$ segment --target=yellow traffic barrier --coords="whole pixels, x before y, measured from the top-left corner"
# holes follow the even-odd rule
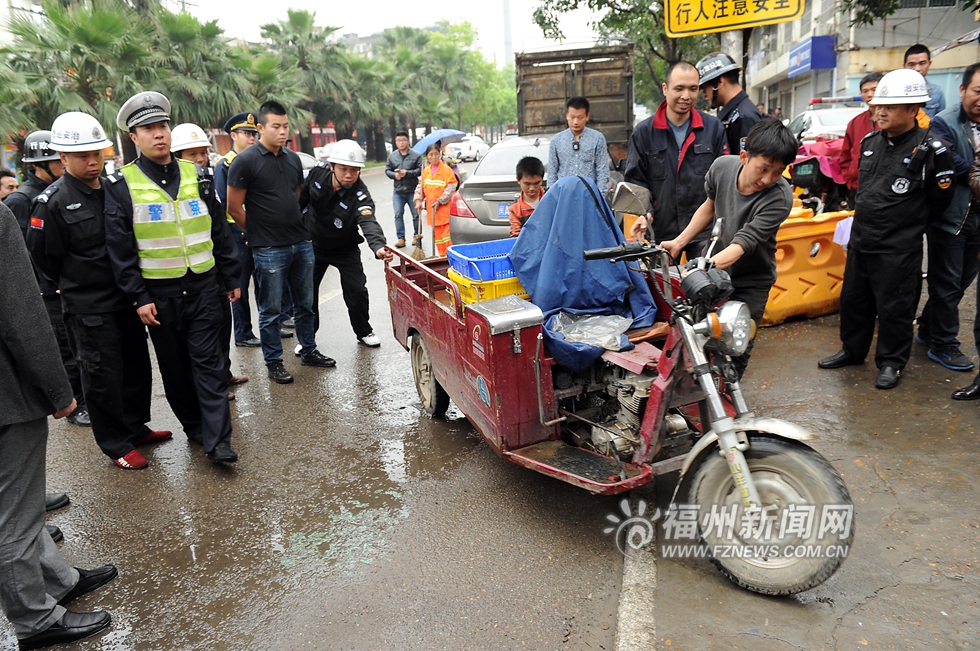
[[[761,326],[778,325],[788,318],[796,316],[815,317],[833,313],[838,310],[846,257],[844,248],[832,241],[838,221],[853,215],[853,211],[830,212],[814,215],[812,210],[796,206],[790,211],[790,216],[782,225],[777,234],[777,278],[771,290]]]

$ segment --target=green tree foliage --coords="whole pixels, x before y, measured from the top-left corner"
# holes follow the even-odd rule
[[[644,0],[541,0],[534,12],[534,20],[546,37],[560,39],[564,37],[559,25],[562,14],[581,8],[588,8],[593,11],[602,13],[602,18],[591,26],[601,35],[608,38],[623,38],[635,43],[635,68],[634,91],[636,101],[654,109],[663,98],[662,85],[667,66],[679,61],[688,61],[694,63],[704,55],[718,49],[718,39],[716,35],[711,35],[674,39],[667,36],[664,27],[664,2]]]
[[[383,161],[386,143],[398,129],[457,127],[468,131],[478,124],[497,125],[514,122],[516,101],[512,71],[500,72],[475,49],[476,31],[470,24],[442,24],[435,32],[406,27],[385,30],[370,55],[352,51],[335,39],[338,28],[317,25],[315,12],[288,10],[284,19],[261,25],[262,43],[242,44],[231,41],[215,21],[202,22],[190,13],[173,13],[159,0],[41,0],[41,14],[18,14],[9,25],[16,42],[0,52],[0,132],[14,139],[23,131],[49,127],[59,113],[75,110],[91,113],[111,132],[121,103],[133,94],[146,89],[159,90],[170,98],[174,122],[194,122],[205,128],[219,128],[228,116],[273,98],[286,105],[301,148],[312,152],[311,125],[334,122],[339,137],[350,137],[356,130],[359,140],[368,141],[370,157]]]

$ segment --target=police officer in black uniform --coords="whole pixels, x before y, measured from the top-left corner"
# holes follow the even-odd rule
[[[51,131],[34,131],[24,139],[24,155],[20,161],[25,164],[27,179],[16,191],[4,198],[3,202],[14,214],[26,240],[31,212],[31,205],[35,198],[63,174],[64,169],[59,154],[50,148]],[[60,296],[57,292],[57,285],[40,273],[36,273],[44,304],[56,337],[64,366],[69,378],[77,405],[76,409],[66,418],[70,423],[89,428],[91,424],[86,407],[77,363],[71,351],[68,333],[65,324]]]
[[[29,222],[28,246],[36,268],[58,285],[74,354],[77,360],[95,438],[103,452],[120,467],[127,469],[145,468],[149,463],[135,447],[169,438],[170,431],[151,431],[145,425],[150,419],[151,371],[145,330],[128,299],[117,286],[105,246],[103,149],[112,145],[95,118],[83,113],[73,112],[60,115],[52,126],[51,148],[59,152],[65,173],[36,197]]]
[[[922,75],[910,68],[890,72],[882,78],[870,103],[878,129],[862,139],[857,205],[852,226],[840,303],[840,323],[842,351],[817,363],[821,368],[830,369],[863,363],[871,345],[877,315],[878,339],[875,359],[879,372],[875,387],[886,390],[896,387],[910,356],[913,337],[913,322],[920,294],[923,247],[922,237],[929,222],[939,220],[953,199],[954,161],[947,144],[916,122],[916,113],[929,99],[929,87]]]
[[[202,443],[211,462],[234,463],[239,457],[230,444],[232,431],[228,397],[228,375],[220,340],[222,321],[219,288],[224,288],[228,300],[238,300],[240,265],[221,207],[214,194],[212,171],[174,158],[171,153],[170,104],[164,95],[149,90],[131,97],[118,112],[117,127],[128,132],[142,155],[109,177],[106,189],[107,248],[119,284],[149,329],[169,403],[191,441]],[[173,223],[181,237],[169,237],[170,231],[153,229]]]
[[[736,156],[744,147],[745,139],[753,126],[763,118],[754,103],[749,99],[739,83],[740,66],[729,55],[722,52],[716,52],[703,57],[696,65],[700,78],[700,87],[712,109],[719,109],[716,116],[724,125],[730,153]]]
[[[391,261],[393,255],[385,249],[385,236],[375,217],[375,205],[366,186],[359,176],[360,169],[364,166],[364,152],[354,140],[341,140],[335,144],[328,159],[330,166],[322,162],[310,171],[301,193],[300,202],[313,242],[315,256],[314,275],[315,296],[326,270],[333,265],[340,271],[341,285],[351,324],[359,343],[369,347],[380,347],[380,341],[373,331],[369,322],[369,299],[359,245],[366,238],[369,246],[379,260]],[[319,311],[315,300],[316,328],[319,328]]]

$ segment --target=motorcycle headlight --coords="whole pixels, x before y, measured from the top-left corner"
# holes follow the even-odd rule
[[[722,352],[734,357],[744,354],[752,337],[752,322],[749,310],[745,303],[738,301],[729,301],[720,308],[717,313],[721,328],[721,337],[715,337]]]

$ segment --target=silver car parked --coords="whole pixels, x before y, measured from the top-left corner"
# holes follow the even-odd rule
[[[452,198],[450,205],[450,224],[452,243],[463,244],[508,238],[509,234],[509,224],[508,207],[517,200],[520,190],[516,178],[516,164],[526,156],[538,157],[547,169],[550,136],[527,136],[523,137],[511,137],[490,148],[474,172],[466,180]]]

